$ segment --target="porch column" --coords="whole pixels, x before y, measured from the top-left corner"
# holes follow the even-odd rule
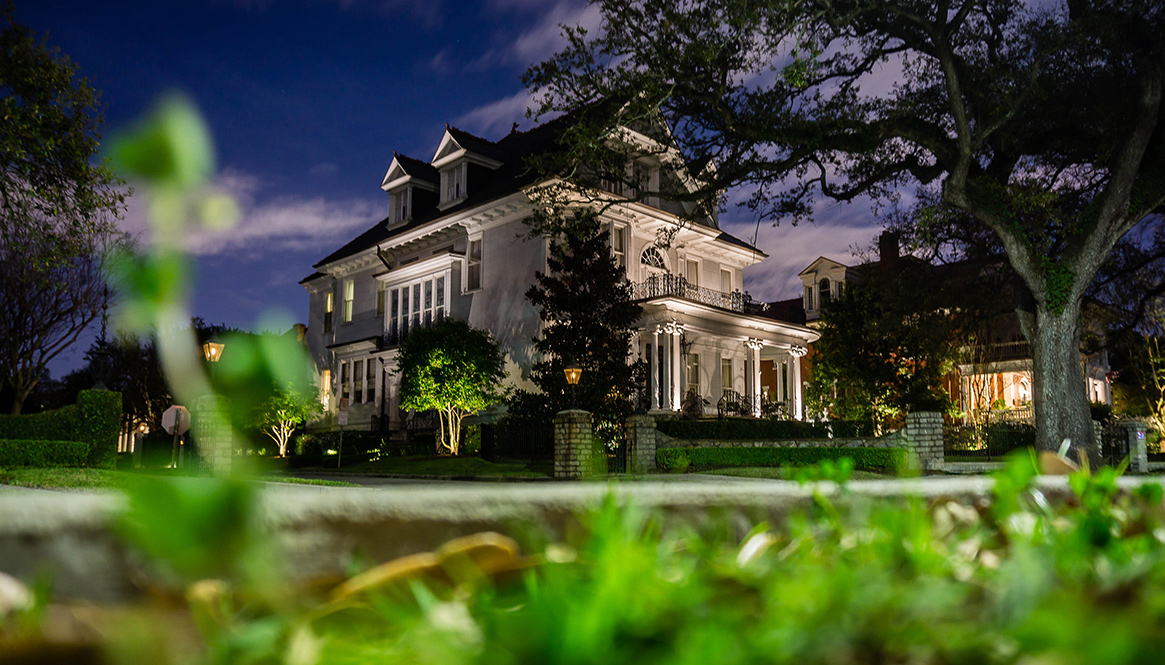
[[[793,385],[790,395],[792,407],[792,414],[795,419],[800,420],[804,420],[803,408],[800,361],[800,358],[807,354],[807,349],[801,346],[793,345],[790,349],[790,363],[792,366],[791,376]]]
[[[660,331],[658,326],[653,329],[652,334],[650,361],[650,370],[651,410],[658,411],[660,408],[658,377],[659,367],[659,349],[658,340]]]
[[[751,362],[749,370],[749,378],[751,385],[749,397],[750,397],[752,410],[754,417],[760,417],[761,413],[760,397],[761,393],[761,383],[760,350],[764,344],[763,340],[755,338],[751,338],[746,342],[749,349],[748,356]]]
[[[660,408],[664,410],[670,410],[672,372],[671,345],[670,336],[667,336],[665,341],[661,355],[661,360],[663,363],[663,371],[660,402]],[[665,327],[661,332],[670,335],[667,328]]]
[[[682,326],[677,325],[672,327],[671,341],[672,349],[672,358],[671,358],[673,370],[671,380],[671,410],[678,410],[680,406],[681,400],[680,386],[681,380],[681,367],[680,336],[683,330]]]

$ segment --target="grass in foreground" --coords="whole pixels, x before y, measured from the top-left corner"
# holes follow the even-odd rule
[[[127,490],[139,479],[145,477],[195,477],[190,474],[178,474],[164,470],[152,471],[117,471],[106,469],[80,468],[14,468],[0,470],[0,485],[56,490],[87,490],[102,489]],[[339,481],[294,478],[279,476],[262,476],[255,479],[265,481],[294,484],[352,487],[359,487],[355,484]]]
[[[411,457],[383,457],[379,460],[346,466],[339,469],[323,469],[332,472],[363,474],[376,473],[427,476],[459,476],[478,477],[537,478],[550,475],[524,461],[510,461],[492,462],[473,456],[413,456]]]

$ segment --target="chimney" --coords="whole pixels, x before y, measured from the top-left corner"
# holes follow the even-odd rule
[[[883,269],[888,270],[894,269],[897,265],[900,257],[899,234],[891,231],[883,231],[878,239],[879,257],[880,263]]]

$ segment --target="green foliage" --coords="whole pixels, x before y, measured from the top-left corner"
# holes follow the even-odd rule
[[[1116,418],[1114,411],[1114,407],[1104,402],[1090,402],[1089,404],[1091,419],[1098,422],[1105,423],[1115,422]]]
[[[783,421],[735,418],[730,419],[690,421],[678,420],[661,420],[655,425],[659,431],[674,438],[683,439],[738,440],[824,439],[832,437],[841,438],[852,438],[872,435],[872,427],[869,422],[835,421],[824,423],[814,423],[803,421]]]
[[[686,451],[686,449],[668,449],[657,451],[656,457],[657,465],[661,470],[670,473],[686,473],[692,462],[691,457]]]
[[[82,391],[78,397],[74,433],[75,439],[89,444],[88,466],[106,468],[112,468],[116,465],[117,445],[122,411],[121,394],[113,391],[94,391]]]
[[[855,460],[851,457],[843,457],[837,460],[825,459],[818,464],[794,468],[789,475],[794,480],[801,484],[809,482],[828,481],[843,485],[849,481],[855,469]]]
[[[910,410],[947,410],[952,404],[942,385],[943,377],[951,371],[958,356],[960,318],[951,310],[974,314],[975,308],[953,309],[952,305],[961,301],[951,296],[929,266],[918,266],[903,260],[897,269],[870,266],[846,283],[846,288],[824,308],[820,324],[822,338],[815,346],[813,381],[810,388],[815,404],[824,405],[828,413],[846,419],[879,423],[901,419]]]
[[[504,376],[504,359],[490,332],[473,328],[462,320],[446,319],[428,328],[418,328],[412,331],[400,347],[396,370],[401,376],[401,409],[422,411],[436,409],[441,417],[442,446],[452,454],[459,454],[461,420],[469,413],[478,411],[504,398],[499,386]]]
[[[179,481],[144,478],[131,488],[129,506],[117,526],[131,544],[152,559],[159,570],[170,582],[187,583],[207,578],[252,582],[274,571],[259,565],[261,551],[256,517],[256,502],[253,489],[244,482],[203,479]]]
[[[678,448],[658,450],[656,456],[657,465],[663,469],[671,469],[682,463],[683,458],[698,467],[806,466],[819,463],[825,460],[837,461],[846,458],[853,459],[854,468],[861,470],[896,473],[905,468],[908,460],[908,452],[900,448],[830,448],[824,447],[802,448],[767,447],[763,448]]]
[[[86,442],[72,441],[0,439],[0,468],[25,467],[77,467],[86,465],[91,448]]]
[[[116,461],[117,439],[120,428],[121,408],[121,397],[119,393],[108,391],[83,391],[79,394],[77,403],[57,410],[27,415],[0,415],[0,440],[8,439],[42,441],[75,441],[85,445],[85,465],[112,468]]]
[[[572,394],[563,370],[573,362],[584,370],[575,392],[578,407],[593,413],[597,433],[606,440],[613,440],[631,410],[631,399],[640,383],[636,373],[642,371],[642,363],[628,363],[632,331],[641,313],[641,308],[630,300],[630,287],[623,269],[616,266],[610,252],[609,236],[595,210],[572,209],[562,214],[555,228],[560,232],[551,238],[546,274],[537,273],[537,283],[526,292],[526,298],[540,309],[540,317],[543,322],[542,335],[533,342],[543,360],[534,365],[530,379],[540,390],[540,394],[516,393],[509,409],[520,416],[547,418],[571,405]]]
[[[274,394],[260,406],[256,415],[256,423],[278,446],[279,457],[286,457],[292,433],[297,426],[321,414],[323,410],[313,386],[300,383],[276,388]]]

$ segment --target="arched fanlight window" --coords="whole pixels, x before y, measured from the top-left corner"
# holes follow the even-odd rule
[[[828,278],[824,278],[819,281],[819,306],[823,307],[830,302],[831,297],[830,282]]]
[[[641,264],[651,267],[661,269],[665,269],[666,267],[662,257],[656,248],[652,247],[646,247],[641,255]]]

